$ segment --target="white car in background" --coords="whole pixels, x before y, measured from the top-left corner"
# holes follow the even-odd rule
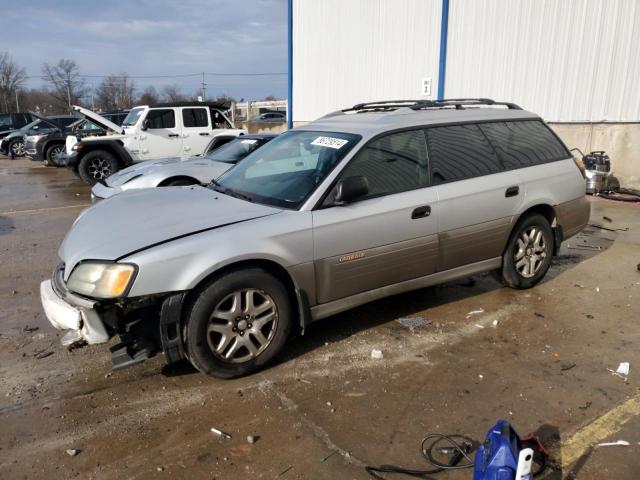
[[[171,157],[188,157],[204,154],[215,137],[234,137],[247,132],[241,129],[236,129],[225,114],[225,107],[216,103],[204,102],[175,102],[133,107],[121,127],[86,108],[74,106],[74,110],[106,130],[108,135],[97,137],[90,136],[79,139],[74,136],[66,137],[66,165],[88,183],[93,184],[103,181],[115,172],[135,163],[150,160],[156,160]]]
[[[169,186],[179,186],[199,184],[207,184],[229,169],[252,152],[278,135],[272,134],[253,134],[251,135],[242,135],[216,148],[212,148],[203,156],[182,159],[178,157],[145,162],[131,166],[116,173],[107,178],[104,183],[96,183],[92,188],[92,201],[94,202],[111,197],[121,192],[136,189]]]

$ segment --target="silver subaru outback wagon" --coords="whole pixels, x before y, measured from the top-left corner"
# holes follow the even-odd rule
[[[264,366],[282,349],[291,333],[302,332],[309,323],[373,300],[486,271],[496,271],[507,287],[530,288],[543,278],[561,242],[582,230],[590,215],[583,178],[566,147],[539,117],[514,105],[485,99],[438,101],[403,101],[360,104],[287,132],[258,149],[208,187],[192,186],[126,192],[89,208],[78,217],[59,250],[60,261],[51,279],[41,283],[41,300],[48,319],[56,328],[68,330],[62,343],[102,343],[117,335],[121,342],[111,347],[114,368],[125,367],[162,351],[168,363],[186,359],[205,374],[227,378],[248,374]]]

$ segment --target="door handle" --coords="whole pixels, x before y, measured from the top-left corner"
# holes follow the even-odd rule
[[[427,205],[428,206],[423,206],[415,208],[412,213],[411,218],[413,219],[417,219],[427,217],[431,214],[431,207]]]
[[[168,134],[168,137],[179,137],[179,134]]]
[[[202,136],[209,136],[209,133],[207,132],[200,132],[199,135]]]
[[[519,193],[519,186],[512,186],[508,188],[507,188],[505,192],[505,197],[510,197],[517,196]]]

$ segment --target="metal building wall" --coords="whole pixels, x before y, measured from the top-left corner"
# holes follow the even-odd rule
[[[353,105],[360,102],[387,99],[420,98],[422,78],[432,78],[432,94],[430,98],[435,98],[437,88],[440,23],[442,0],[293,0],[293,77],[293,119],[295,123],[311,121],[331,111]]]
[[[543,116],[547,121],[564,122],[640,122],[640,0],[450,0],[445,97],[481,96],[512,101]]]

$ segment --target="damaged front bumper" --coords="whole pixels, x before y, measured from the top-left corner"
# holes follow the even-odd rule
[[[44,280],[40,286],[40,297],[46,317],[55,328],[61,330],[69,330],[62,340],[62,344],[69,345],[83,340],[90,344],[106,343],[110,337],[101,318],[95,308],[96,302],[76,295],[66,289],[62,278],[63,270],[57,267],[52,280]]]

